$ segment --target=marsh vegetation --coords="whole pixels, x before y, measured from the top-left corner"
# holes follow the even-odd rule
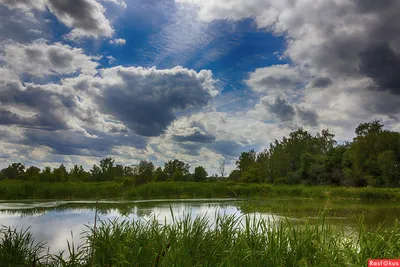
[[[42,243],[35,243],[29,231],[20,231],[9,228],[2,228],[0,232],[0,263],[8,262],[12,266],[31,266],[35,260],[37,266],[91,266],[91,254],[94,249],[94,266],[364,266],[369,258],[398,258],[400,254],[400,233],[397,222],[390,228],[377,227],[367,231],[361,220],[356,230],[349,232],[326,223],[322,213],[315,222],[294,223],[289,220],[284,220],[274,223],[266,219],[247,216],[242,218],[233,216],[218,216],[212,224],[206,216],[198,216],[194,219],[189,215],[175,221],[171,224],[160,224],[156,219],[145,221],[103,221],[96,230],[91,226],[83,233],[84,243],[76,248],[72,242],[68,243],[68,257],[63,257],[63,254],[53,255],[44,253]]]

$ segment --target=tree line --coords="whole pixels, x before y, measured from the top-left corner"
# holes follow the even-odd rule
[[[353,141],[338,145],[333,134],[326,130],[313,135],[301,128],[279,141],[275,140],[267,150],[257,153],[253,150],[242,153],[236,163],[237,169],[230,174],[229,179],[237,181],[282,184],[328,185],[361,187],[365,186],[380,187],[400,187],[400,133],[383,129],[383,125],[378,121],[374,121],[360,124],[355,130],[356,136]]]
[[[190,165],[177,159],[171,160],[164,164],[164,168],[160,167],[156,168],[151,161],[142,160],[138,165],[126,166],[115,164],[115,159],[108,157],[101,160],[98,166],[96,163],[88,172],[81,166],[75,165],[69,170],[62,164],[56,168],[46,167],[42,170],[34,165],[27,168],[21,163],[13,163],[0,171],[0,180],[8,179],[13,180],[38,181],[45,182],[62,182],[75,181],[94,182],[117,181],[122,181],[128,184],[139,185],[151,182],[174,181],[198,181],[204,182],[211,179],[203,166],[199,166],[195,168],[193,173],[190,173]]]
[[[166,162],[163,167],[155,167],[152,162],[143,160],[136,166],[125,166],[117,164],[111,157],[102,159],[98,165],[94,165],[89,171],[85,171],[83,167],[76,165],[68,171],[63,164],[56,168],[46,167],[42,170],[34,166],[27,167],[20,163],[14,163],[0,171],[0,179],[43,181],[47,182],[88,181],[98,182],[107,181],[122,181],[127,184],[139,185],[151,182],[174,181],[224,181],[229,180],[239,182],[254,183],[322,185],[349,186],[361,187],[365,186],[380,187],[400,187],[400,133],[384,129],[379,120],[360,124],[355,130],[356,136],[350,143],[338,144],[330,130],[324,130],[314,135],[301,128],[285,137],[270,144],[269,148],[257,153],[253,150],[242,152],[236,163],[236,169],[231,172],[228,177],[225,177],[225,159],[219,163],[220,176],[209,177],[203,166],[197,166],[191,174],[189,164],[177,159]]]

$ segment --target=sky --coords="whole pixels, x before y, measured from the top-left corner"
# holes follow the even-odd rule
[[[0,168],[16,161],[35,166],[82,165],[88,169],[102,158],[112,156],[118,164],[131,165],[148,159],[160,167],[166,161],[176,158],[189,163],[192,167],[205,166],[209,174],[216,173],[221,160],[226,160],[227,170],[232,170],[240,153],[252,149],[259,151],[269,147],[270,143],[301,127],[313,133],[329,128],[339,142],[351,141],[357,124],[378,119],[389,129],[400,131],[400,0],[108,0],[0,0]]]

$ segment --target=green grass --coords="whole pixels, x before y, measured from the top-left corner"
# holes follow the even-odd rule
[[[4,227],[0,229],[0,266],[13,266],[18,267],[27,266],[31,266],[34,261],[39,258],[44,248],[44,244],[40,242],[39,243],[35,243],[32,237],[32,234],[28,231],[29,229],[22,231],[23,230],[18,231],[9,227]]]
[[[180,219],[175,219],[174,223],[161,225],[155,220],[130,222],[126,221],[108,221],[100,224],[94,236],[94,228],[89,228],[84,234],[85,243],[76,249],[72,244],[67,244],[70,256],[65,258],[60,255],[43,255],[42,246],[33,244],[30,232],[20,232],[7,228],[0,230],[0,266],[31,266],[34,258],[38,260],[35,266],[91,266],[92,245],[95,238],[94,255],[94,266],[366,266],[368,258],[400,258],[400,231],[396,223],[391,229],[378,227],[367,231],[361,220],[358,229],[350,233],[326,223],[322,214],[316,222],[295,224],[288,220],[284,220],[279,223],[253,217],[218,216],[213,224],[204,216],[193,218],[189,214]]]
[[[220,198],[235,197],[263,197],[267,198],[286,197],[315,198],[327,199],[328,198],[334,198],[374,200],[400,200],[400,189],[378,188],[355,188],[337,187],[315,186],[311,187],[303,186],[293,186],[262,184],[254,184],[227,182],[201,183],[189,182],[163,182],[151,183],[140,186],[128,185],[123,183],[111,182],[92,183],[86,182],[75,182],[60,183],[21,181],[14,181],[6,180],[0,182],[0,199],[10,200],[15,199],[113,199],[151,199],[174,198],[205,198],[216,197]]]

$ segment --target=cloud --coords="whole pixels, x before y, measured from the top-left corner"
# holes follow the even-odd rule
[[[112,65],[113,64],[117,61],[116,60],[113,56],[110,55],[106,57],[108,61],[108,64]]]
[[[126,2],[122,0],[101,0],[99,1],[106,2],[107,2],[115,4],[123,8],[126,8],[127,6]]]
[[[50,45],[43,40],[39,40],[29,44],[11,43],[4,46],[4,55],[0,56],[0,60],[4,62],[8,67],[21,74],[29,74],[33,76],[40,77],[51,75],[65,75],[79,73],[94,75],[98,62],[94,62],[92,57],[85,55],[82,49],[73,47],[59,43],[55,43]]]
[[[176,3],[183,4],[189,4],[194,6],[198,8],[198,16],[201,21],[208,22],[218,19],[241,20],[247,18],[251,18],[261,16],[264,10],[264,7],[267,7],[265,0],[255,0],[251,1],[239,0],[223,0],[225,1],[213,0],[206,1],[198,0],[175,0]]]
[[[64,155],[78,155],[104,157],[109,155],[114,147],[119,146],[132,146],[139,149],[144,149],[147,143],[146,140],[136,135],[113,134],[99,133],[96,135],[91,137],[75,131],[64,130],[53,132],[46,131],[35,129],[29,129],[24,131],[25,137],[24,143],[28,145],[40,145],[48,147],[52,149],[54,153]]]
[[[184,110],[191,107],[205,107],[216,92],[213,85],[212,72],[203,70],[198,72],[180,67],[176,67],[171,69],[159,70],[154,68],[131,67],[127,68],[119,66],[108,69],[104,69],[100,72],[102,78],[95,82],[101,92],[96,99],[96,101],[102,113],[111,115],[122,122],[139,135],[148,136],[157,136],[163,133],[169,124],[176,119],[175,112]]]
[[[44,10],[45,8],[45,0],[3,0],[2,3],[3,4],[9,7],[9,8],[20,9],[27,11],[31,10],[32,9]]]
[[[232,157],[238,157],[241,153],[245,151],[249,151],[251,149],[256,149],[259,147],[248,145],[244,145],[236,142],[232,140],[219,140],[214,143],[211,147],[211,149],[222,155]]]
[[[312,87],[325,88],[332,84],[333,82],[331,78],[327,77],[318,77],[312,81],[311,84]]]
[[[198,130],[195,130],[195,132],[189,135],[185,136],[176,135],[174,136],[174,140],[178,142],[185,142],[204,143],[211,143],[215,141],[215,137],[211,135],[202,133]]]
[[[41,37],[47,37],[46,31],[47,27],[44,23],[36,18],[33,12],[25,11],[21,9],[10,10],[6,7],[0,5],[0,43],[12,41],[23,43],[30,42]]]
[[[285,97],[291,96],[291,102],[299,104],[307,110],[314,110],[322,127],[337,127],[338,123],[345,127],[354,128],[360,121],[369,120],[377,115],[391,123],[398,113],[400,99],[399,90],[400,42],[400,18],[398,14],[400,2],[393,0],[378,1],[368,0],[319,1],[297,0],[282,1],[278,0],[217,0],[213,1],[189,0],[174,0],[178,3],[192,6],[197,9],[197,19],[203,22],[212,22],[216,20],[233,20],[237,21],[248,18],[254,19],[258,28],[283,36],[288,40],[282,56],[291,62],[291,68],[261,68],[252,73],[246,83],[258,93],[272,96],[271,91],[275,94],[282,91],[297,87],[301,90],[288,92]],[[308,112],[297,111],[299,119],[310,118],[312,125],[316,116]],[[337,130],[346,132],[343,128]]]
[[[371,45],[364,50],[360,54],[360,71],[364,74],[369,77],[374,81],[376,90],[386,90],[391,92],[395,94],[400,94],[400,53],[397,54],[389,45],[388,43],[380,43]]]
[[[267,109],[267,111],[275,116],[281,121],[290,121],[294,118],[295,114],[295,110],[285,99],[278,97],[272,100],[268,98],[266,98],[262,99],[262,103],[264,104]]]
[[[191,60],[193,56],[197,54],[214,40],[218,33],[212,27],[208,27],[208,24],[194,19],[196,16],[196,10],[189,6],[177,5],[169,6],[168,1],[162,3],[163,13],[167,15],[166,22],[161,29],[162,30],[150,36],[149,45],[152,49],[149,51],[145,51],[144,55],[150,57],[150,61],[156,66],[167,62],[171,65],[186,65]],[[155,4],[156,7],[161,4]]]
[[[132,147],[141,150],[147,149],[148,136],[161,136],[175,119],[178,112],[193,108],[203,108],[217,92],[215,88],[211,71],[202,70],[198,72],[180,67],[169,69],[159,70],[155,68],[129,67],[118,66],[111,68],[102,69],[95,76],[83,74],[79,76],[61,79],[60,84],[50,83],[44,84],[22,83],[17,74],[10,69],[0,67],[0,101],[2,105],[0,112],[0,127],[5,126],[14,127],[19,133],[19,137],[12,140],[14,144],[35,147],[46,147],[51,149],[51,153],[66,155],[94,156],[99,157],[114,153],[116,148]],[[193,133],[175,135],[177,140],[189,149],[191,142],[213,142],[216,138],[206,132],[203,124],[193,122]],[[0,139],[11,141],[10,137],[4,136]]]
[[[22,1],[14,0],[6,0],[2,3],[12,9],[33,10],[45,11],[46,7],[58,20],[68,27],[72,29],[70,33],[66,35],[67,38],[74,39],[78,39],[84,37],[89,37],[96,38],[101,36],[106,37],[111,37],[114,31],[109,21],[105,16],[105,8],[98,2],[94,0],[76,0],[72,2],[61,0],[26,0]]]
[[[100,36],[111,37],[114,31],[110,24],[109,20],[104,15],[105,11],[104,7],[99,3],[94,0],[76,0],[74,4],[72,4],[63,0],[48,0],[48,8],[59,20],[72,29],[72,31],[66,37],[73,39],[83,37],[98,37]]]
[[[296,111],[302,122],[307,125],[312,126],[316,126],[318,125],[318,121],[317,123],[319,117],[315,110],[305,108],[297,107],[296,106]]]
[[[293,90],[300,86],[304,82],[304,78],[300,74],[299,70],[294,67],[287,64],[283,64],[281,65],[275,65],[263,68],[259,68],[252,72],[251,72],[249,77],[246,81],[247,85],[251,87],[255,91],[259,93],[272,94],[282,94],[289,90]]]
[[[111,44],[120,45],[124,45],[126,44],[126,40],[121,38],[116,38],[118,39],[113,39],[108,42]]]
[[[7,80],[7,78],[0,80],[0,98],[3,108],[0,122],[7,125],[12,124],[21,125],[25,127],[40,128],[44,128],[51,131],[59,129],[64,129],[72,127],[69,123],[69,116],[78,114],[82,111],[79,110],[76,98],[64,94],[46,86],[28,84],[24,87],[15,77]],[[3,69],[0,73],[11,73]],[[15,111],[10,110],[12,107]]]
[[[29,120],[29,117],[28,119],[18,115],[8,110],[2,109],[0,109],[0,125],[35,125],[35,121],[33,120]]]
[[[213,143],[216,139],[214,135],[208,133],[203,123],[199,121],[192,120],[190,117],[185,119],[177,120],[171,126],[170,132],[171,132],[173,140],[179,142],[207,143]]]

